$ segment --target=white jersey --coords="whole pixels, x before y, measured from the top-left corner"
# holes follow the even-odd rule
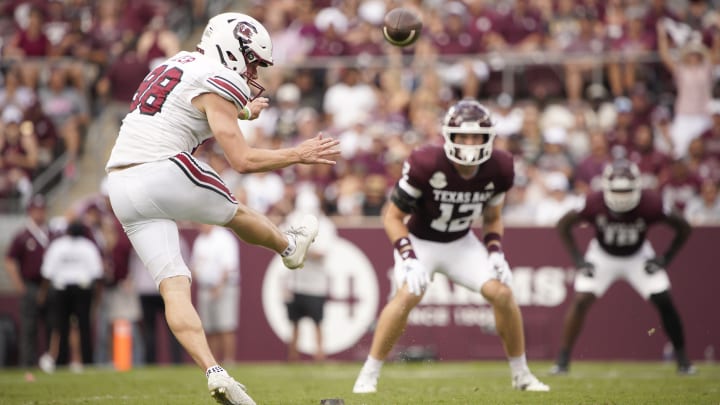
[[[205,114],[194,107],[191,102],[198,95],[209,92],[215,93],[232,102],[237,106],[239,112],[251,97],[251,91],[245,80],[239,75],[218,62],[199,53],[182,51],[157,67],[146,76],[133,97],[129,112],[123,120],[118,137],[106,166],[106,170],[131,164],[144,163],[166,159],[183,152],[192,153],[202,142],[213,137]]]
[[[226,228],[216,226],[208,233],[200,233],[195,240],[192,249],[192,264],[195,274],[194,278],[201,287],[214,287],[222,283],[224,273],[228,273],[228,278],[224,282],[229,285],[239,283],[240,276],[239,265],[239,248],[238,241],[234,233]]]
[[[41,271],[43,277],[49,280],[55,289],[63,289],[68,285],[78,285],[85,289],[90,288],[93,281],[102,277],[103,269],[102,259],[98,248],[93,242],[84,237],[74,237],[66,235],[51,242],[44,256]]]

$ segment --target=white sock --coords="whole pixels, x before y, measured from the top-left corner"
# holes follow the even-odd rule
[[[512,375],[516,375],[529,370],[527,364],[526,356],[524,352],[521,356],[515,357],[510,357],[508,358],[511,370]]]
[[[378,360],[369,355],[368,356],[364,365],[363,368],[365,370],[372,373],[379,373],[384,363],[384,361],[380,360]]]
[[[216,365],[209,367],[206,371],[206,376],[208,379],[210,375],[215,373],[219,373],[226,376],[228,375],[226,371],[222,367],[218,365]]]
[[[291,234],[286,234],[287,236],[288,241],[288,245],[287,247],[281,254],[282,257],[286,257],[290,255],[295,251],[296,247],[296,243],[295,236]]]

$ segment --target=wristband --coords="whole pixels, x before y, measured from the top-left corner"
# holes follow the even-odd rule
[[[502,252],[501,240],[501,235],[495,232],[491,232],[484,235],[483,241],[489,253],[496,252]],[[492,242],[496,242],[497,243],[489,244]]]
[[[248,106],[246,104],[243,108],[243,116],[242,120],[250,120],[252,116],[252,112]]]
[[[410,240],[406,237],[401,237],[394,242],[393,245],[395,249],[400,255],[403,260],[411,258],[417,258],[414,251]]]

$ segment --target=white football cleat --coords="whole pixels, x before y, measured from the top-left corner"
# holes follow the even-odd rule
[[[293,226],[287,231],[284,233],[290,238],[294,238],[296,246],[295,251],[291,254],[282,258],[284,265],[290,269],[297,269],[303,267],[307,251],[317,235],[319,227],[317,218],[312,215],[305,215],[298,226]]]
[[[50,354],[46,352],[39,359],[39,365],[40,369],[46,373],[50,374],[54,373],[55,369],[55,361],[54,359]]]
[[[550,391],[550,387],[547,385],[541,382],[529,371],[525,371],[514,376],[513,377],[512,385],[514,389],[522,391],[541,392],[545,392]]]
[[[228,375],[223,373],[213,373],[208,378],[208,388],[212,397],[219,403],[225,405],[256,405],[252,398],[246,393],[246,388],[241,384]]]
[[[372,373],[361,370],[361,371],[354,385],[352,392],[356,394],[363,394],[376,393],[377,389],[378,373]]]

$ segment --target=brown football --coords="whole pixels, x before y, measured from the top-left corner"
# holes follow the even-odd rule
[[[413,43],[419,38],[422,28],[422,21],[419,15],[413,10],[401,7],[390,10],[385,16],[384,20],[383,33],[385,39],[393,45],[401,47],[407,46]]]

